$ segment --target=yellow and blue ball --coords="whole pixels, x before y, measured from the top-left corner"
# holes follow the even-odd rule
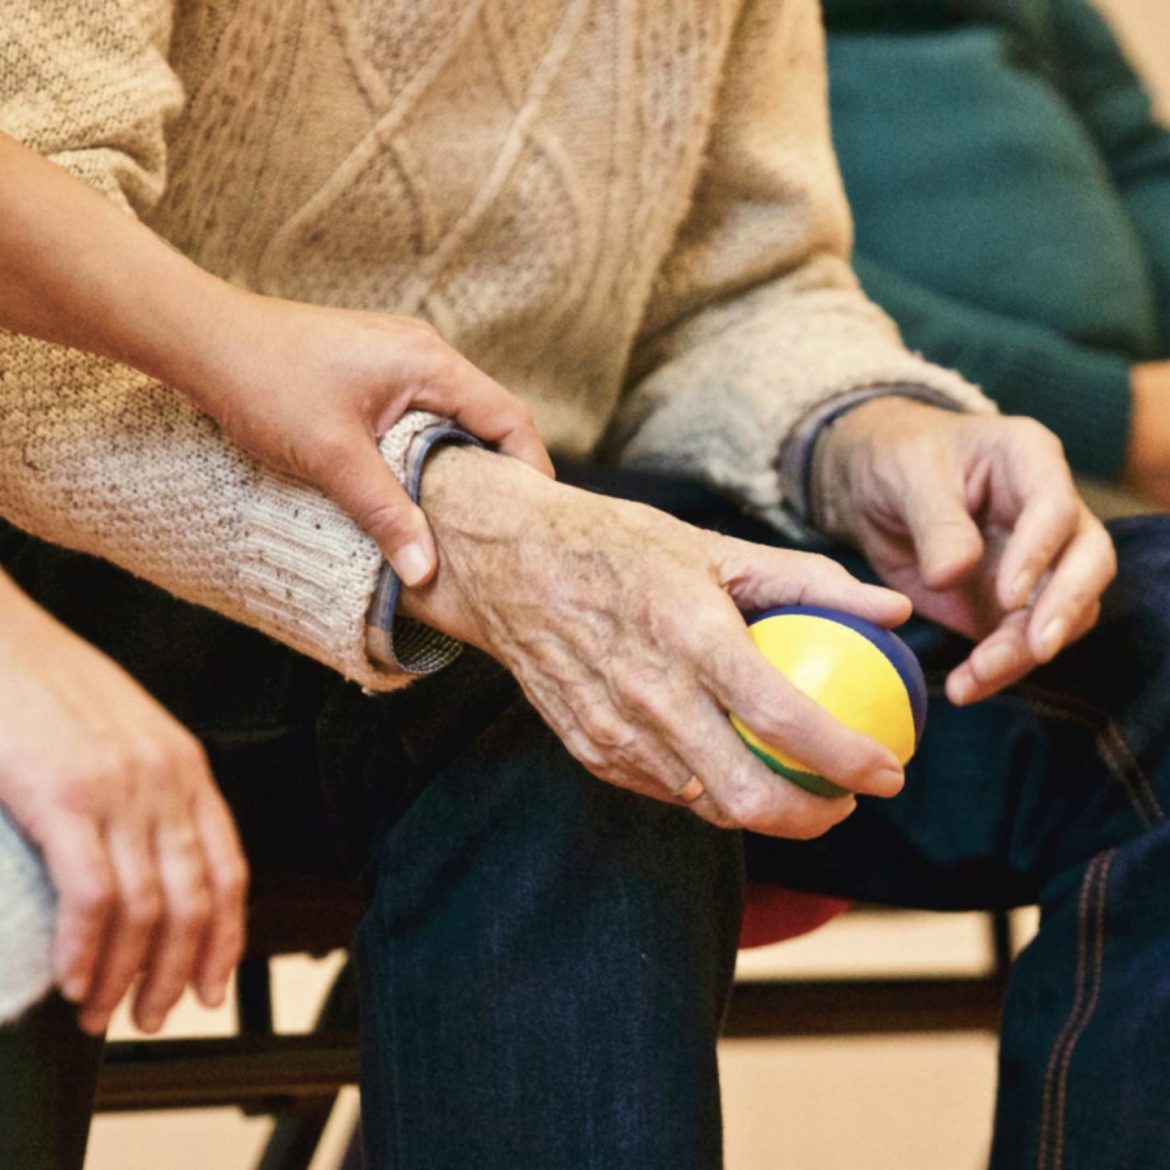
[[[924,676],[915,655],[901,639],[889,631],[850,614],[826,608],[797,606],[771,609],[749,621],[749,631],[758,649],[793,685],[827,709],[838,721],[887,745],[904,765],[913,756],[924,729],[927,702]],[[732,713],[731,722],[745,743],[766,765],[809,791],[824,796],[841,796],[845,790],[810,770],[791,755],[762,741]]]

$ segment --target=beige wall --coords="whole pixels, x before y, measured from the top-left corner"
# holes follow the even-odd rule
[[[1156,91],[1163,117],[1170,121],[1170,0],[1099,0],[1100,5],[1111,18],[1128,46],[1133,57]]]

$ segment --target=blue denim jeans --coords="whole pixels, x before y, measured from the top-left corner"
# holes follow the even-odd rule
[[[204,738],[256,864],[310,864],[365,872],[371,902],[353,947],[362,995],[363,1128],[370,1170],[491,1170],[537,1166],[551,1170],[712,1170],[722,1162],[715,1044],[732,974],[745,867],[754,878],[878,902],[943,910],[1041,904],[1041,932],[1016,964],[1005,1009],[994,1170],[1133,1170],[1170,1164],[1170,836],[1162,810],[1170,805],[1170,520],[1142,519],[1115,527],[1123,572],[1107,596],[1099,630],[1008,694],[964,711],[948,707],[940,683],[967,648],[963,640],[919,621],[906,630],[933,687],[927,732],[903,793],[892,801],[863,800],[849,821],[813,843],[784,842],[714,830],[688,812],[616,790],[591,778],[567,756],[498,666],[476,653],[404,692],[372,699],[259,637],[182,605],[97,563],[18,540],[6,560],[20,578],[65,619],[123,661]],[[577,472],[590,486],[636,496],[708,526],[776,544],[777,537],[698,488],[649,478]],[[800,1125],[777,1099],[776,1125]]]

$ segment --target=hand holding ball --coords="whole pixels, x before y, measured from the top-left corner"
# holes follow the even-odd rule
[[[838,721],[888,746],[904,765],[913,755],[923,732],[926,712],[926,685],[921,668],[911,649],[892,632],[847,613],[824,608],[793,606],[765,611],[749,623],[750,634],[760,652],[798,689],[827,709]],[[825,796],[844,796],[845,790],[804,767],[798,760],[779,749],[764,743],[732,713],[731,722],[748,747],[768,766],[812,793]]]

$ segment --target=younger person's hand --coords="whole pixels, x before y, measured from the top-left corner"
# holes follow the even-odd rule
[[[0,242],[4,279],[0,284],[0,327],[83,349],[122,361],[183,392],[218,422],[228,436],[268,468],[311,483],[336,502],[376,543],[407,585],[423,583],[435,570],[435,549],[427,523],[378,454],[376,441],[411,407],[453,419],[477,437],[551,476],[552,467],[525,405],[443,341],[427,323],[413,318],[318,307],[245,292],[201,269],[117,207],[19,143],[0,132]]]
[[[199,742],[110,660],[54,620],[0,574],[0,802],[44,857],[58,899],[52,969],[61,993],[79,1004],[79,1022],[87,1032],[102,1034],[117,1003],[141,974],[133,1012],[138,1027],[155,1032],[189,983],[207,1006],[218,1006],[243,949],[247,870],[230,813],[216,788]]]
[[[344,509],[374,540],[405,584],[419,585],[431,576],[437,563],[433,540],[424,514],[410,499],[376,449],[377,440],[409,409],[428,410],[451,419],[479,438],[551,477],[553,470],[527,406],[444,342],[430,325],[416,318],[325,308],[229,290],[221,285],[210,317],[211,325],[198,358],[167,371],[168,379],[206,410],[233,440],[269,468],[312,483]]]

